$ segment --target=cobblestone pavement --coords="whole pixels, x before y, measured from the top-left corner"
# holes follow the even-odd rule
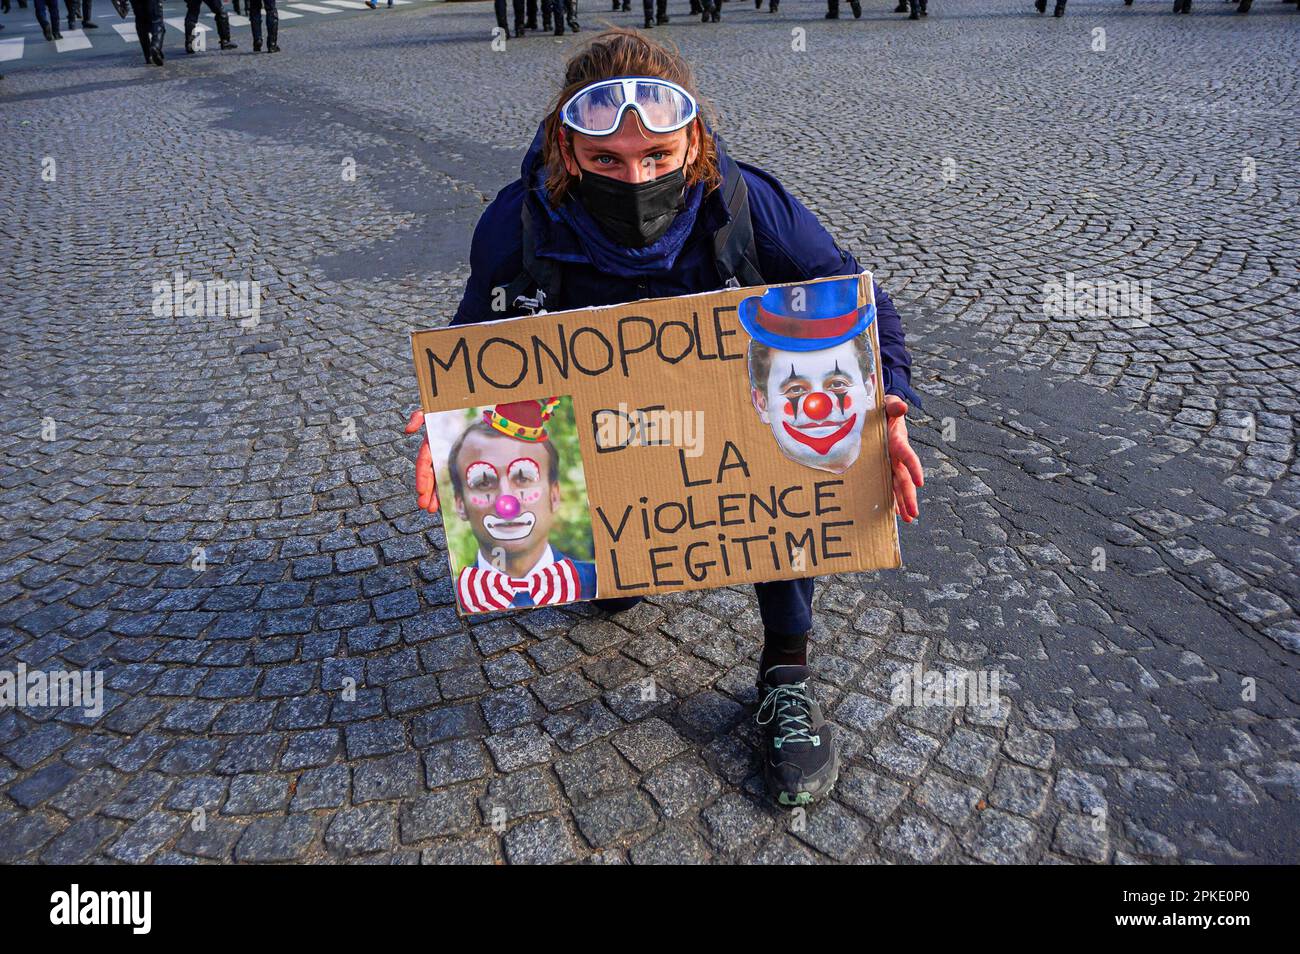
[[[409,484],[414,445],[400,430],[415,397],[408,333],[445,321],[459,296],[469,232],[483,205],[512,175],[573,38],[531,37],[492,53],[487,4],[412,7],[378,18],[322,18],[279,58],[206,54],[149,71],[127,54],[31,65],[3,80],[0,279],[6,317],[0,425],[0,668],[104,670],[106,710],[0,710],[0,861],[476,861],[1297,862],[1300,467],[1297,463],[1297,17],[1271,1],[1242,18],[1216,3],[1175,19],[1162,4],[1073,2],[1065,19],[1039,18],[1023,3],[936,0],[927,22],[908,23],[874,0],[862,21],[823,22],[815,4],[791,5],[775,18],[732,1],[717,27],[684,18],[663,30],[694,59],[734,152],[780,175],[895,295],[909,329],[927,412],[912,427],[929,472],[919,524],[903,529],[904,570],[828,580],[819,588],[814,665],[847,759],[834,799],[799,817],[763,801],[752,713],[758,614],[748,589],[658,599],[609,620],[577,607],[462,625],[453,613],[438,520],[418,512]],[[896,706],[888,698],[890,673],[914,664],[998,670],[1004,703],[995,710]],[[152,314],[153,284],[180,268],[191,278],[263,281],[261,322]],[[1074,279],[1150,281],[1150,314],[1044,316],[1043,287]],[[639,687],[652,674],[660,694],[643,703]]]

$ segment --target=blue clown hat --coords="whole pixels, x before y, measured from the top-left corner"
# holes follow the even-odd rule
[[[738,319],[752,339],[775,349],[794,352],[816,351],[834,347],[861,334],[875,320],[875,307],[870,303],[858,306],[859,279],[853,277],[811,284],[775,287],[761,295],[743,299],[738,308]],[[802,309],[794,307],[801,297]]]

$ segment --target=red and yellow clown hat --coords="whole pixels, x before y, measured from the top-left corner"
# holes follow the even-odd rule
[[[521,441],[536,443],[547,440],[548,436],[544,425],[549,421],[560,401],[559,397],[550,397],[544,400],[532,400],[499,404],[494,409],[483,412],[483,419],[495,429],[508,436]]]

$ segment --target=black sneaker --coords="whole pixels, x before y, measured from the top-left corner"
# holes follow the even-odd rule
[[[826,722],[809,686],[812,674],[808,666],[787,665],[771,667],[757,682],[760,704],[755,719],[765,734],[764,775],[769,790],[781,806],[806,806],[830,793],[838,777],[838,760],[830,726]]]

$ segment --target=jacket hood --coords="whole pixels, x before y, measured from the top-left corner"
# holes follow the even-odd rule
[[[542,158],[544,123],[540,123],[521,163],[521,181],[525,188],[524,201],[529,202],[534,224],[536,255],[561,261],[587,264],[612,274],[631,276],[670,271],[682,251],[696,240],[701,232],[710,237],[730,219],[717,189],[705,197],[701,183],[686,190],[687,206],[663,238],[644,249],[631,249],[617,246],[605,236],[580,202],[573,196],[568,197],[559,209],[551,208],[545,187],[546,171]],[[733,160],[726,153],[722,140],[714,135],[721,168],[725,171]],[[715,135],[706,123],[706,134]]]

